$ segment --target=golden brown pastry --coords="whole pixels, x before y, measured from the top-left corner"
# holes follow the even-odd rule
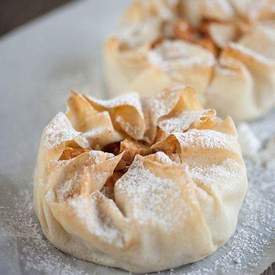
[[[34,198],[35,210],[45,235],[57,248],[76,257],[104,265],[118,267],[134,272],[153,272],[175,267],[204,258],[226,242],[235,231],[239,211],[247,189],[246,171],[233,121],[228,117],[223,120],[217,117],[214,110],[203,110],[192,89],[181,87],[171,89],[163,91],[153,98],[142,98],[137,94],[130,94],[108,100],[99,100],[73,92],[68,99],[68,109],[66,113],[58,113],[46,127],[42,134],[34,180]]]
[[[104,48],[105,62],[105,72],[109,90],[113,96],[131,90],[147,95],[153,95],[170,85],[178,83],[193,87],[197,92],[204,106],[216,109],[220,115],[224,116],[230,114],[236,121],[253,119],[262,115],[272,108],[275,104],[275,2],[271,0],[258,1],[234,0],[178,0],[174,1],[162,0],[135,0],[123,17],[120,30],[107,40]]]

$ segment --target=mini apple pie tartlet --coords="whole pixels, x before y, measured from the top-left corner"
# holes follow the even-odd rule
[[[68,108],[66,113],[59,112],[46,127],[42,134],[34,180],[34,199],[35,209],[45,236],[59,249],[76,257],[104,265],[121,268],[134,272],[148,272],[164,270],[199,260],[212,253],[229,239],[236,227],[239,211],[247,189],[246,171],[233,121],[228,117],[223,120],[217,117],[214,110],[202,109],[192,89],[178,87],[173,89],[163,91],[155,97],[142,98],[135,93],[108,100],[99,100],[72,92],[68,100]]]
[[[134,90],[146,95],[158,93],[165,87],[179,83],[193,87],[199,95],[200,99],[205,106],[216,109],[218,114],[225,115],[230,114],[234,120],[246,120],[253,119],[262,115],[275,106],[275,2],[270,0],[257,1],[229,0],[136,0],[128,9],[123,17],[119,31],[107,39],[104,49],[106,78],[113,95],[129,90]]]

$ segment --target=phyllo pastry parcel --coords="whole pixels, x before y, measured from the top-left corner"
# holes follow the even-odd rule
[[[233,121],[229,116],[223,120],[217,117],[213,109],[202,109],[192,88],[176,87],[163,91],[154,97],[141,97],[135,93],[108,100],[100,100],[72,92],[69,98],[67,111],[58,113],[44,129],[41,139],[34,179],[34,196],[35,210],[45,236],[59,249],[76,257],[104,265],[122,268],[134,272],[152,272],[176,267],[199,260],[212,253],[226,242],[235,231],[239,211],[247,190],[247,181],[246,170]]]
[[[261,1],[227,0],[135,0],[127,10],[122,18],[119,30],[107,39],[104,49],[106,78],[110,89],[114,95],[134,89],[143,95],[156,94],[169,85],[179,83],[193,87],[206,108],[214,108],[221,115],[231,115],[234,120],[249,120],[259,117],[275,106],[275,2],[271,0]]]

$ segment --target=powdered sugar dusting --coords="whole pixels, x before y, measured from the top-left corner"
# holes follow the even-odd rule
[[[275,134],[267,143],[263,149],[260,153],[260,159],[263,165],[275,170]]]
[[[127,133],[133,137],[140,138],[142,138],[144,133],[143,131],[139,131],[142,129],[139,129],[136,125],[132,124],[125,120],[123,116],[118,115],[115,120],[116,120],[117,123],[119,123],[126,133]]]
[[[120,106],[126,105],[127,106],[131,106],[135,108],[141,115],[142,113],[142,109],[139,94],[134,92],[130,93],[123,95],[112,99],[106,100],[90,98],[91,101],[96,103],[97,104],[102,106],[105,108],[114,108]]]
[[[69,179],[62,184],[56,191],[57,198],[62,201],[71,194],[72,191],[74,186],[78,183],[79,179],[79,174],[77,173],[75,173],[72,178]],[[46,197],[48,197],[48,201],[53,201],[51,200],[55,197],[52,196],[53,194],[52,191],[51,191],[46,194]],[[52,195],[50,195],[51,193]]]
[[[18,254],[18,263],[20,263],[20,269],[23,274],[43,274],[82,275],[88,274],[81,268],[77,268],[77,265],[79,265],[80,261],[66,255],[54,248],[44,237],[41,231],[40,226],[34,213],[33,208],[32,192],[30,190],[31,186],[29,184],[27,188],[16,195],[7,193],[13,203],[13,209],[8,209],[0,210],[1,224],[4,220],[4,226],[0,229],[1,236],[12,236],[16,238],[16,242]]]
[[[175,8],[177,4],[177,2],[176,0],[172,0],[164,1],[153,0],[153,2],[157,9],[157,13],[158,17],[159,17],[164,20],[170,20],[175,18],[175,15],[173,11],[173,8]],[[144,1],[144,5],[146,2],[146,4],[148,3],[150,8],[150,1]]]
[[[109,159],[115,156],[114,155],[114,154],[106,152],[99,151],[97,150],[91,150],[89,153],[89,154],[93,160],[95,164],[100,164],[98,163],[102,162],[102,158],[104,155],[104,161],[105,159]]]
[[[212,66],[215,61],[214,56],[208,51],[198,46],[182,41],[171,41],[167,40],[156,48],[149,51],[148,54],[148,59],[150,63],[160,67],[167,71],[172,70],[174,65],[178,64],[183,66],[200,65]]]
[[[171,164],[172,162],[172,161],[164,152],[158,151],[160,152],[156,152],[154,155],[157,161],[158,161],[164,164]]]
[[[251,157],[255,156],[258,152],[261,146],[260,142],[256,136],[251,130],[247,123],[241,123],[238,127],[239,141],[242,149],[242,153],[246,156]]]
[[[92,147],[95,149],[99,148],[102,146],[106,145],[111,142],[121,141],[122,137],[119,132],[118,132],[114,129],[112,125],[109,125],[104,127],[100,126],[87,131],[75,138],[75,141],[81,146],[85,148],[86,147]]]
[[[237,43],[230,43],[229,46],[232,50],[239,52],[242,54],[245,54],[249,59],[249,60],[258,62],[265,65],[270,65],[270,64],[274,65],[274,59],[268,58],[258,52],[255,51],[249,48]]]
[[[155,1],[140,1],[142,6],[143,11],[147,16],[143,20],[131,22],[132,18],[128,18],[127,23],[122,25],[119,31],[115,35],[124,42],[128,43],[129,47],[135,47],[142,46],[147,43],[153,41],[160,36],[162,31],[161,27],[163,22],[167,20],[172,20],[175,16],[173,9],[176,5],[175,1],[171,3],[171,0],[167,1],[160,1]],[[154,15],[150,11],[152,7],[152,2],[154,6]],[[148,13],[149,10],[150,16]]]
[[[144,45],[144,44],[154,40],[159,35],[160,31],[160,22],[157,18],[154,18],[147,20],[144,22],[133,23],[129,25],[125,26],[124,26],[116,33],[115,34],[121,41],[125,42],[131,47],[136,47]]]
[[[179,219],[183,219],[187,210],[181,198],[181,192],[179,186],[171,180],[157,177],[154,174],[144,167],[142,162],[137,157],[130,167],[127,173],[122,176],[117,182],[115,187],[117,192],[121,192],[126,197],[128,197],[128,207],[133,209],[132,217],[139,223],[152,223],[159,226],[164,230],[168,231],[172,229]],[[176,211],[179,205],[182,205],[180,211]]]
[[[90,98],[90,100],[96,104],[100,105],[102,107],[110,110],[117,107],[131,107],[133,108],[132,113],[133,116],[139,115],[140,120],[144,121],[144,115],[143,113],[141,101],[139,95],[136,93],[128,93],[130,94],[120,96],[113,99],[107,100],[94,99]],[[122,109],[119,114],[114,115],[114,119],[126,133],[135,138],[141,139],[142,138],[144,133],[142,128],[141,130],[140,127],[134,123],[133,124],[129,118],[130,117],[124,117]]]
[[[239,163],[236,161],[232,159],[227,159],[218,165],[214,165],[202,167],[198,166],[190,168],[190,172],[192,176],[193,179],[198,180],[206,184],[213,184],[215,185],[220,183],[221,182],[225,183],[230,185],[232,182],[232,180],[239,182],[243,176],[240,172],[241,167]]]
[[[78,136],[80,133],[78,132],[73,128],[71,123],[67,117],[64,113],[60,112],[53,118],[44,130],[43,133],[43,137],[44,137],[43,141],[45,145],[49,148],[52,148],[60,144],[65,141],[71,140]]]
[[[179,141],[182,147],[196,147],[208,149],[220,149],[229,150],[235,152],[236,150],[237,140],[236,136],[234,136],[215,131],[211,130],[204,130],[190,129],[189,131],[182,133],[176,133],[174,134]]]
[[[84,222],[85,226],[91,233],[100,238],[104,240],[110,244],[115,244],[121,247],[123,243],[122,241],[122,237],[119,231],[115,228],[113,226],[110,219],[107,217],[101,217],[99,211],[97,207],[98,193],[94,193],[89,197],[83,197],[79,196],[68,201],[69,204],[74,210],[81,221]]]
[[[179,94],[177,94],[177,90],[173,91],[171,91],[164,93],[162,93],[153,98],[145,98],[143,101],[144,105],[150,109],[150,114],[153,120],[153,121],[157,122],[157,120],[166,115],[172,110],[178,101],[179,99]]]
[[[214,10],[219,9],[222,14],[223,12],[225,17],[226,16],[231,17],[232,16],[234,11],[233,10],[232,6],[230,5],[230,1],[218,0],[214,1],[208,1],[207,3],[209,6],[210,11],[211,9]]]
[[[205,110],[201,111],[192,111],[184,112],[180,115],[179,116],[163,120],[162,121],[158,123],[159,127],[168,133],[178,132],[182,132],[186,130],[195,122],[201,119],[202,116],[206,114],[209,110]]]

